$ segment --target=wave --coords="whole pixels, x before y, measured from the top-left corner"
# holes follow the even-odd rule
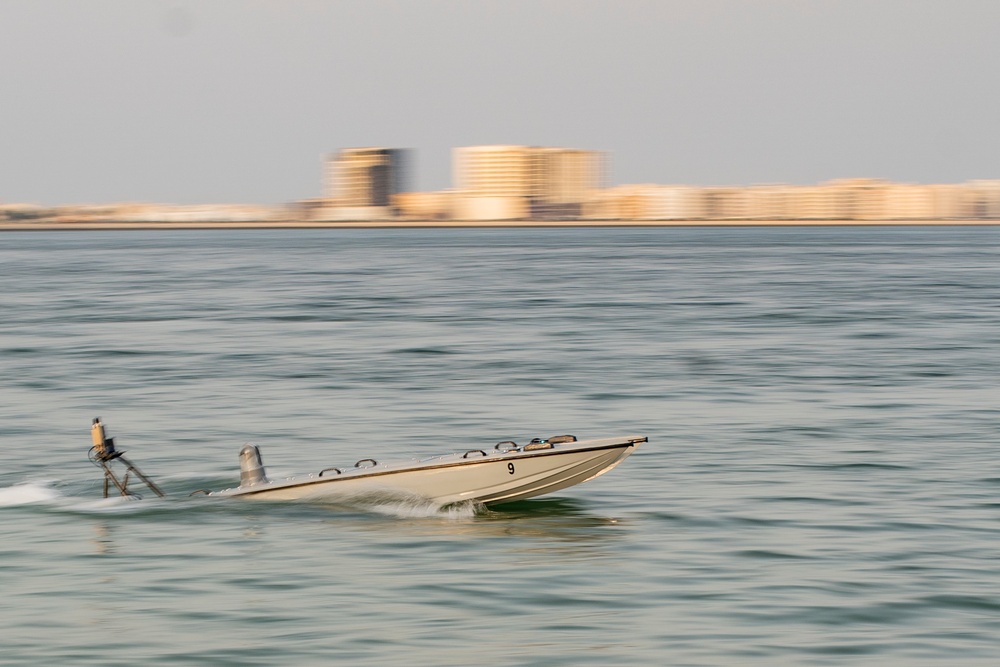
[[[368,501],[357,502],[355,508],[395,518],[413,519],[422,518],[443,518],[453,520],[460,520],[472,518],[479,513],[479,506],[471,502],[467,502],[443,506],[424,499],[385,499],[372,502]]]
[[[63,496],[46,482],[23,482],[10,487],[0,488],[0,508],[43,503],[51,503]]]
[[[304,501],[274,502],[235,499],[207,498],[203,496],[179,496],[162,499],[138,495],[130,497],[113,496],[108,498],[65,494],[55,487],[56,480],[35,480],[18,483],[8,487],[0,487],[0,509],[29,506],[36,506],[51,511],[90,514],[158,512],[168,508],[174,511],[181,509],[188,511],[206,508],[206,500],[215,510],[225,504],[239,510],[270,505],[280,505],[289,508],[310,506],[316,508],[370,513],[401,519],[440,518],[458,520],[471,518],[483,511],[480,505],[470,502],[460,503],[443,506],[420,496],[394,493],[370,493],[344,496],[333,502]]]
[[[296,501],[266,501],[288,506],[302,506],[307,505],[370,513],[396,518],[410,519],[429,518],[463,519],[472,518],[483,511],[483,506],[471,501],[444,505],[421,496],[389,489],[382,490],[346,493],[335,498],[327,496],[313,500],[307,499]],[[259,503],[251,500],[238,502]]]
[[[128,497],[117,496],[106,498],[81,497],[66,494],[54,487],[55,482],[47,480],[21,482],[12,486],[0,488],[0,509],[31,506],[59,512],[86,513],[113,513],[143,511],[151,509],[150,503],[139,503],[140,496]]]

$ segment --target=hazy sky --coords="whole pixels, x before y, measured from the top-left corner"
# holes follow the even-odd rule
[[[0,0],[0,200],[50,203],[123,201],[196,202],[283,202],[322,194],[322,157],[340,147],[372,145],[416,148],[416,190],[450,187],[450,151],[453,146],[501,143],[572,146],[610,151],[612,183],[747,184],[765,182],[812,183],[839,177],[868,176],[915,182],[954,182],[1000,175],[1000,0]]]

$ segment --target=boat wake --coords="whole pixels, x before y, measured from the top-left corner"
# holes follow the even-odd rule
[[[261,501],[277,509],[283,507],[311,508],[315,511],[340,513],[371,514],[386,517],[404,519],[420,519],[431,518],[455,520],[472,518],[487,511],[481,503],[470,501],[446,504],[440,501],[400,490],[384,488],[355,491],[343,491],[334,495],[328,494],[305,496],[290,502],[269,500]]]
[[[338,505],[357,511],[368,512],[393,518],[414,519],[435,518],[453,520],[471,519],[485,510],[480,504],[470,501],[442,506],[441,504],[424,498],[395,495],[373,496],[362,496],[346,499]]]
[[[25,482],[10,487],[0,488],[0,508],[43,503],[51,503],[62,497],[60,493],[45,482]]]
[[[224,507],[237,511],[245,511],[246,505],[225,503],[202,495],[167,499],[112,496],[108,498],[97,498],[60,490],[58,480],[31,480],[0,488],[0,511],[7,508],[35,508],[48,511],[103,515],[127,513],[160,512],[166,509],[188,511],[196,511],[204,509],[220,510]],[[279,503],[283,506],[297,506],[302,509],[308,507],[315,511],[354,513],[364,513],[399,519],[416,519],[433,518],[453,520],[469,519],[485,511],[481,505],[470,501],[443,506],[439,503],[426,498],[403,493],[377,492],[378,493],[346,494],[334,500],[328,498],[321,501],[305,499],[291,503]]]
[[[103,498],[83,497],[64,493],[54,486],[56,482],[49,480],[16,483],[12,486],[0,488],[0,509],[33,507],[60,512],[68,512],[88,514],[93,513],[100,514],[145,511],[153,508],[149,504],[136,502],[138,498],[113,497]]]

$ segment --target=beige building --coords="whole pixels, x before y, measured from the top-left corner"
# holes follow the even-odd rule
[[[429,221],[446,220],[453,217],[452,213],[454,194],[450,191],[440,191],[438,192],[411,192],[394,195],[392,199],[392,204],[398,218],[413,221]]]
[[[581,217],[592,220],[695,220],[704,218],[704,189],[695,186],[642,184],[644,185],[626,185],[600,190],[587,201],[583,208]]]
[[[966,183],[965,210],[965,217],[977,219],[995,219],[1000,218],[1000,180],[976,180]]]
[[[746,191],[746,202],[748,219],[764,221],[779,221],[788,219],[792,209],[794,192],[789,186],[776,184],[750,186]]]
[[[296,207],[279,205],[273,206],[237,204],[183,205],[161,204],[122,204],[107,206],[84,206],[68,207],[63,216],[81,221],[103,221],[149,223],[237,223],[260,222],[285,222],[296,218]]]
[[[937,184],[926,186],[932,203],[933,213],[933,219],[950,220],[961,219],[964,215],[964,186],[956,184]]]
[[[401,149],[367,147],[342,149],[326,161],[326,196],[329,202],[322,212],[324,219],[358,220],[393,218],[392,197],[406,190],[408,163],[408,151]]]
[[[456,197],[454,215],[458,219],[478,220],[574,218],[580,216],[584,205],[603,186],[605,170],[603,153],[578,149],[509,145],[457,147],[452,154]]]
[[[775,184],[740,187],[707,187],[680,185],[624,185],[593,192],[583,207],[580,217],[595,220],[658,220],[697,221],[701,220],[792,221],[912,221],[975,219],[1000,219],[1000,181],[975,181],[963,184],[929,185],[897,183],[875,179],[845,179],[807,186]]]
[[[760,221],[916,221],[976,219],[1000,219],[1000,180],[982,180],[959,184],[929,185],[898,183],[872,178],[840,179],[813,185],[770,184],[728,187],[647,184],[606,187],[606,153],[570,148],[512,145],[466,146],[453,150],[454,189],[444,192],[405,192],[408,151],[384,148],[346,148],[327,161],[326,198],[309,207],[309,218],[319,220],[527,220],[589,219],[593,220]]]
[[[640,219],[665,220],[697,220],[705,217],[705,202],[700,188],[680,185],[664,185],[662,186],[645,186],[634,195],[640,200]]]
[[[617,187],[600,190],[582,206],[581,218],[592,220],[628,220],[634,212],[634,206],[637,192],[645,186],[617,186]]]
[[[704,215],[707,219],[720,220],[731,220],[746,219],[749,213],[748,208],[749,200],[746,188],[729,187],[725,188],[706,188],[702,190]]]
[[[602,152],[567,148],[538,148],[533,151],[533,171],[529,196],[532,216],[538,218],[552,218],[579,217],[584,203],[593,197],[595,192],[604,186],[606,156]]]

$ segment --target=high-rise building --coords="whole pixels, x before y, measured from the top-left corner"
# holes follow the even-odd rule
[[[467,219],[501,219],[579,217],[584,204],[604,185],[604,153],[576,149],[509,145],[457,147],[452,155],[457,203],[456,217]]]
[[[584,203],[592,198],[597,190],[605,187],[605,154],[595,151],[566,148],[539,148],[534,150],[533,162],[535,170],[531,197],[532,216],[538,218],[580,217]]]
[[[392,197],[406,190],[408,163],[408,151],[404,149],[367,147],[342,149],[326,161],[326,196],[338,219],[371,219],[392,217]]]

